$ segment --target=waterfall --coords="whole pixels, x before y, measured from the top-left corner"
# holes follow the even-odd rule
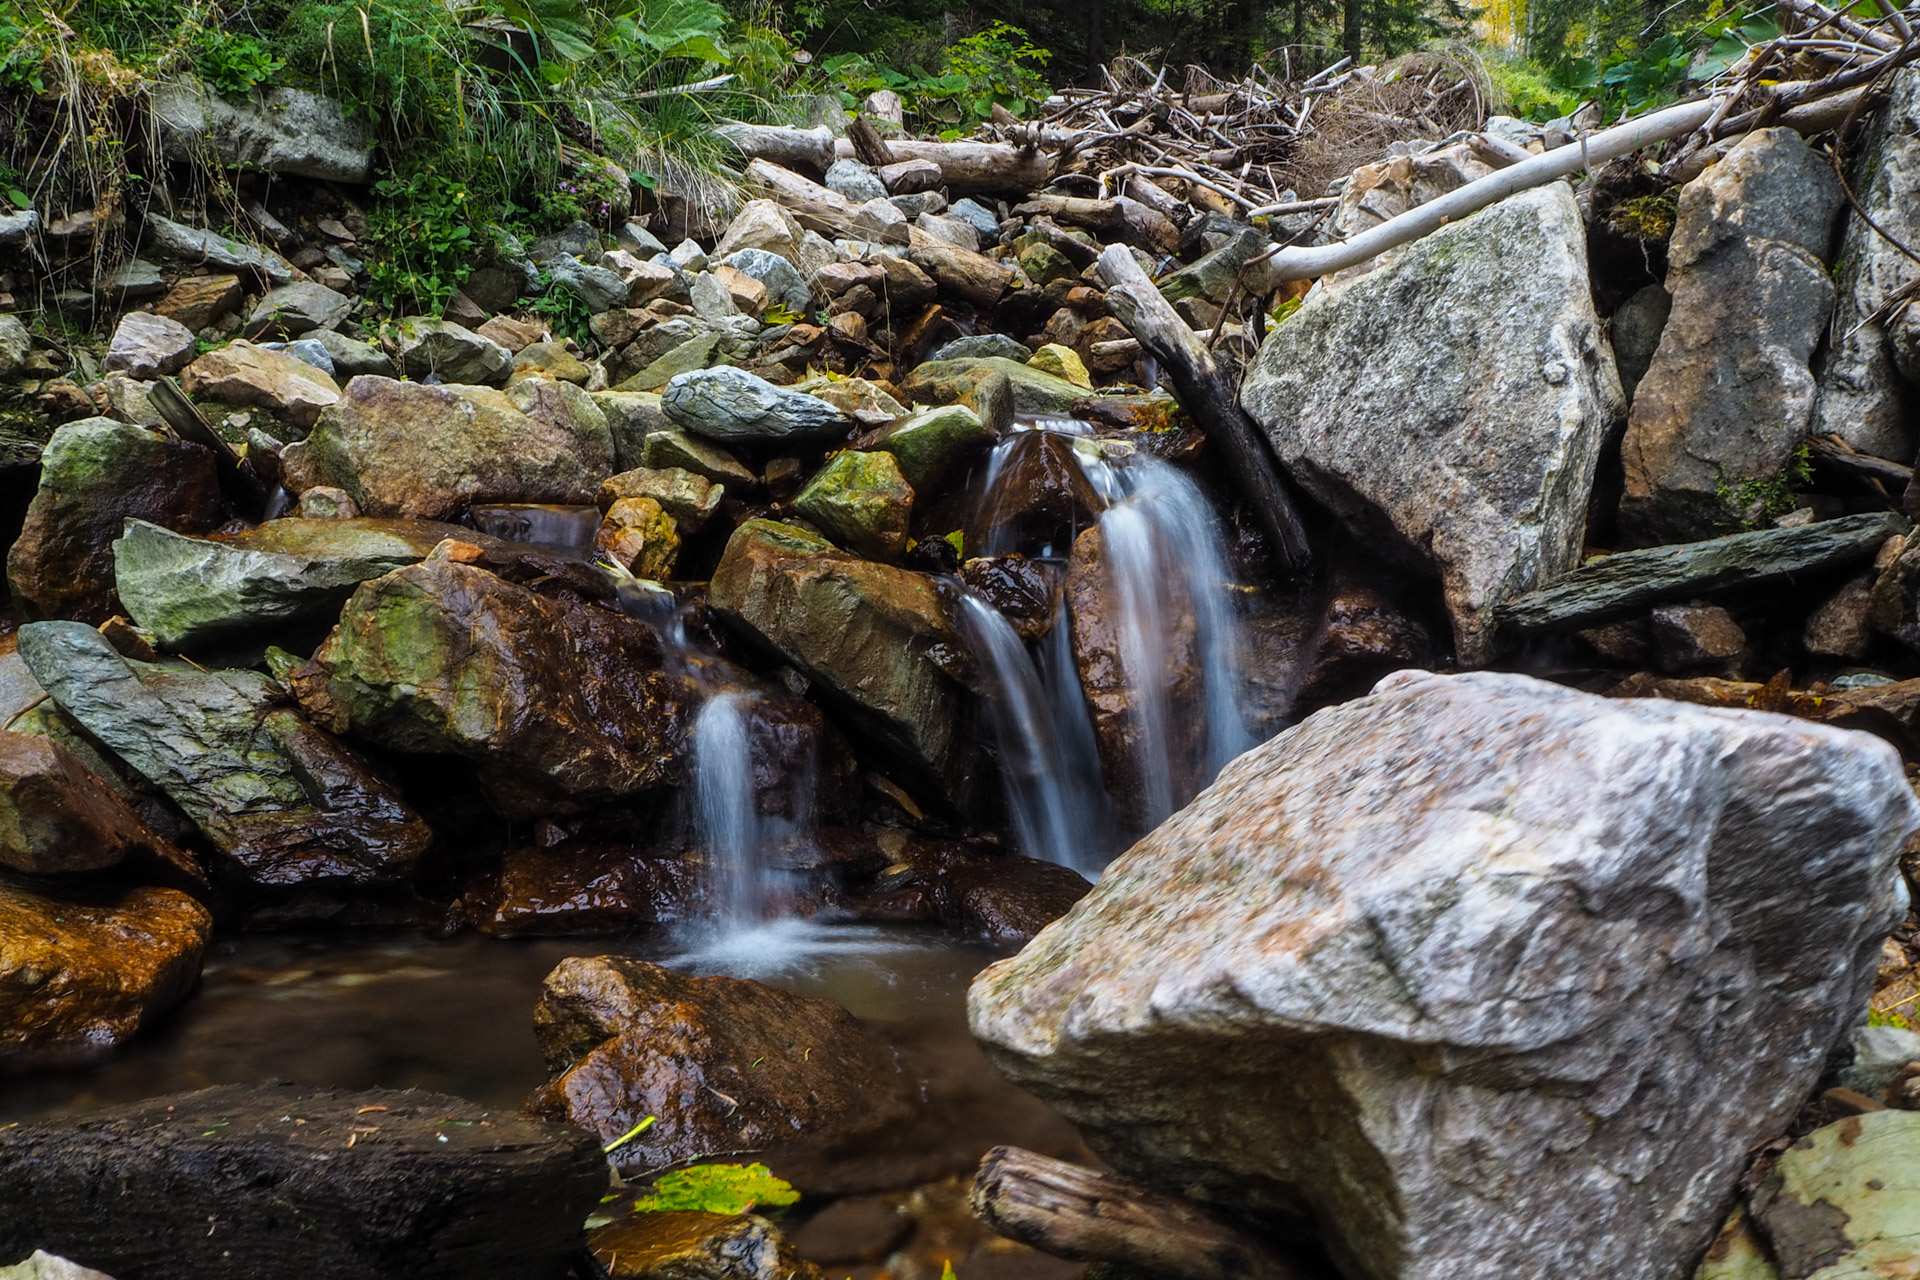
[[[751,724],[748,713],[749,694],[724,691],[707,699],[692,728],[695,834],[707,853],[709,910],[721,926],[747,927],[765,918],[767,902],[766,829],[757,809]]]

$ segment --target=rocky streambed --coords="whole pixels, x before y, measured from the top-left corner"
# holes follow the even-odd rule
[[[785,135],[749,135],[734,208],[659,201],[525,245],[495,235],[443,315],[379,318],[358,296],[357,203],[341,186],[270,182],[286,256],[152,215],[120,286],[58,304],[99,320],[98,343],[51,345],[0,314],[0,375],[11,387],[11,607],[0,676],[0,1263],[41,1248],[117,1276],[401,1275],[882,1276],[1262,1275],[1287,1278],[1912,1276],[1920,1140],[1912,885],[1920,678],[1907,324],[1871,298],[1914,273],[1865,239],[1814,132],[1762,127],[1666,181],[1627,165],[1525,191],[1311,287],[1263,280],[1276,240],[1342,237],[1565,145],[1580,128],[1493,118],[1472,135],[1405,142],[1300,210],[1251,224],[1174,181],[1000,190],[1026,167],[774,163]],[[1886,227],[1913,216],[1910,70],[1873,114],[1853,184]],[[728,1212],[634,1212],[675,1168],[761,1160],[787,1187]],[[32,222],[0,224],[15,284],[51,251]],[[1881,327],[1882,347],[1830,336],[1849,314]]]

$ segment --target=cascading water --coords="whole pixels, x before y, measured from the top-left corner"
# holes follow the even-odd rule
[[[723,928],[748,926],[764,918],[766,901],[765,835],[755,792],[751,726],[744,692],[723,692],[709,698],[695,720],[692,735],[696,835],[702,837],[708,860],[708,900],[713,919]]]

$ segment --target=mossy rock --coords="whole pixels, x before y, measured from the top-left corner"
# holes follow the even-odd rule
[[[848,450],[835,455],[804,488],[794,501],[794,509],[838,540],[850,550],[869,558],[892,559],[904,552],[914,493],[893,453],[880,451],[866,452]]]

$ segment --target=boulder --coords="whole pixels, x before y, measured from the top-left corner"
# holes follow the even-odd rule
[[[569,384],[529,379],[502,392],[474,386],[433,386],[365,375],[348,382],[339,402],[323,412],[308,440],[282,452],[290,488],[300,491],[323,484],[345,490],[366,516],[444,519],[456,517],[471,503],[500,502],[591,503],[600,483],[615,470],[613,442],[606,420],[587,393]]]
[[[1828,160],[1789,129],[1771,128],[1752,133],[1683,190],[1670,250],[1667,286],[1673,305],[1651,365],[1638,386],[1621,453],[1625,476],[1618,526],[1631,545],[1650,545],[1694,540],[1764,524],[1777,512],[1795,450],[1806,437],[1816,386],[1808,363],[1833,314],[1834,285],[1823,262],[1843,195]]]
[[[661,396],[656,392],[608,390],[591,393],[593,401],[606,418],[616,457],[616,465],[621,472],[641,466],[641,456],[647,437],[655,432],[672,429],[672,423],[661,406]]]
[[[1093,486],[1067,438],[1054,432],[1023,431],[1012,434],[995,452],[987,498],[976,506],[965,532],[965,544],[970,555],[1043,554],[1051,546],[1054,556],[1069,552],[1077,536],[1096,522],[1106,503]]]
[[[756,249],[770,252],[797,265],[802,229],[791,213],[774,200],[757,199],[746,202],[716,245],[710,260],[722,261],[744,249]],[[683,269],[692,270],[699,269],[682,262]]]
[[[179,662],[149,663],[124,659],[98,631],[79,623],[51,622],[21,627],[18,651],[57,707],[130,767],[167,794],[190,818],[238,876],[259,887],[276,888],[313,884],[360,886],[400,883],[431,840],[431,833],[394,790],[343,745],[299,715],[276,684],[251,670],[204,671]]]
[[[956,474],[961,466],[993,443],[995,436],[974,410],[964,405],[955,404],[921,411],[901,418],[869,447],[894,455],[903,476],[916,492],[933,492]]]
[[[654,856],[628,846],[568,842],[554,847],[524,846],[510,849],[502,856],[497,889],[488,915],[480,918],[479,928],[494,937],[626,935],[645,925],[685,919],[698,911],[704,871],[699,862],[682,857]]]
[[[154,307],[156,314],[176,320],[191,330],[205,329],[216,320],[239,307],[245,298],[245,289],[238,275],[227,273],[182,277]]]
[[[1687,604],[1655,607],[1650,618],[1653,648],[1660,669],[1672,675],[1710,669],[1732,674],[1747,645],[1747,637],[1730,613],[1720,606]]]
[[[330,329],[316,329],[305,335],[307,340],[321,346],[332,363],[336,381],[345,381],[364,374],[391,376],[396,372],[392,359],[375,344],[357,340]]]
[[[780,441],[792,439],[823,439],[844,435],[852,425],[850,417],[816,397],[775,386],[764,379],[733,366],[720,366],[680,374],[667,383],[661,404],[667,416],[679,427],[696,435],[723,442]]]
[[[422,560],[445,538],[486,541],[470,529],[430,521],[292,518],[272,520],[251,530],[213,540],[178,535],[144,520],[127,520],[122,537],[113,544],[118,595],[129,616],[163,649],[177,650],[298,624],[331,621],[358,584]]]
[[[1911,462],[1920,443],[1920,424],[1911,405],[1913,389],[1901,385],[1901,378],[1920,381],[1920,370],[1899,368],[1896,352],[1890,351],[1888,318],[1871,319],[1893,294],[1920,278],[1920,266],[1856,214],[1849,214],[1835,274],[1839,307],[1831,329],[1832,341],[1821,369],[1811,424],[1812,434],[1838,434],[1859,452],[1904,463]],[[1859,201],[1880,229],[1909,247],[1920,240],[1920,70],[1905,68],[1892,74],[1887,104],[1875,114],[1852,180]]]
[[[583,1221],[607,1192],[606,1165],[596,1142],[576,1129],[529,1120],[443,1094],[411,1090],[312,1088],[273,1083],[232,1085],[161,1097],[11,1129],[0,1136],[1,1257],[42,1245],[125,1278],[192,1275],[200,1280],[261,1280],[298,1275],[305,1280],[545,1280],[564,1275],[581,1244]]]
[[[608,1280],[825,1280],[825,1272],[800,1258],[772,1222],[755,1214],[723,1214],[687,1211],[656,1211],[625,1215],[589,1234],[588,1249]]]
[[[10,378],[25,364],[33,349],[32,338],[25,326],[17,317],[9,314],[0,314],[0,378]]]
[[[551,279],[552,287],[570,292],[592,315],[626,307],[629,302],[629,288],[619,272],[608,268],[589,265],[572,256],[562,255],[543,264]]]
[[[565,959],[546,979],[534,1016],[535,1031],[554,1077],[530,1097],[529,1113],[569,1121],[611,1143],[650,1115],[657,1118],[643,1140],[619,1149],[613,1159],[624,1169],[651,1169],[720,1152],[747,1152],[798,1146],[830,1150],[899,1123],[911,1113],[911,1087],[891,1051],[868,1035],[846,1010],[829,1001],[805,998],[755,982],[722,977],[687,978],[651,963],[619,956]]]
[[[36,1249],[32,1255],[14,1266],[0,1268],[0,1280],[114,1280],[104,1273],[80,1266],[64,1258]]]
[[[256,306],[248,319],[246,329],[254,336],[296,337],[317,330],[333,330],[351,315],[354,305],[353,298],[318,283],[303,281],[284,285],[269,291]]]
[[[452,321],[413,317],[397,321],[386,334],[394,359],[408,377],[419,379],[434,377],[445,383],[502,386],[512,371],[512,354],[504,347]]]
[[[230,271],[256,273],[276,285],[290,283],[296,276],[291,263],[274,252],[209,231],[190,227],[149,212],[143,221],[141,247],[158,256],[191,265],[208,265]]]
[[[1093,384],[1085,364],[1075,350],[1057,343],[1047,343],[1034,352],[1028,362],[1028,368],[1060,378],[1090,392]]]
[[[721,263],[742,273],[763,285],[770,301],[802,317],[812,314],[815,305],[812,292],[798,270],[789,259],[765,249],[747,248],[727,255]]]
[[[963,336],[950,341],[933,352],[929,359],[936,361],[991,357],[1001,357],[1024,363],[1031,359],[1033,352],[1026,346],[1008,335],[997,333],[988,333]]]
[[[1070,417],[1074,404],[1088,394],[1084,388],[1010,358],[989,356],[924,362],[899,385],[902,397],[915,404],[939,405],[967,401],[978,386],[998,372],[1011,382],[1014,414],[1039,417]]]
[[[758,479],[754,473],[725,450],[677,430],[667,429],[646,436],[641,452],[641,461],[648,469],[681,468],[721,485],[729,485],[740,491],[757,487]]]
[[[275,87],[251,96],[228,98],[192,82],[155,82],[151,87],[150,113],[165,153],[172,160],[202,163],[210,159],[224,166],[361,186],[371,180],[371,140],[364,125],[350,116],[340,102],[306,90]]]
[[[261,407],[285,418],[296,427],[310,430],[324,409],[340,400],[340,387],[329,374],[288,352],[273,350],[245,341],[236,341],[201,356],[188,366],[181,380],[182,389],[193,398],[228,404]]]
[[[823,376],[808,379],[796,385],[795,389],[813,395],[846,413],[862,426],[873,427],[884,425],[907,415],[908,409],[893,398],[884,384],[858,378],[829,379]]]
[[[1492,656],[1488,610],[1577,566],[1591,485],[1602,444],[1623,405],[1617,377],[1591,301],[1583,219],[1567,187],[1557,184],[1518,195],[1439,231],[1342,288],[1312,297],[1267,339],[1243,388],[1240,402],[1264,431],[1286,471],[1374,550],[1440,577],[1461,663],[1483,665]]]
[[[703,272],[693,277],[690,290],[691,304],[697,316],[702,320],[716,326],[735,319],[743,314],[732,293],[718,276],[709,272]]]
[[[908,570],[861,560],[794,526],[755,518],[736,528],[709,585],[709,606],[749,639],[775,651],[823,687],[832,704],[870,732],[875,749],[907,774],[909,784],[934,797],[956,792],[963,748],[955,721],[958,689],[939,664],[945,650],[957,645],[932,578]]]
[[[302,700],[333,728],[392,751],[461,757],[475,762],[491,801],[508,817],[534,816],[567,804],[607,803],[680,781],[680,753],[694,692],[666,669],[661,639],[641,622],[609,609],[540,597],[479,567],[437,558],[362,585],[347,603],[336,628],[315,655],[318,672]]]
[[[652,497],[633,496],[616,499],[606,510],[595,536],[595,547],[621,568],[638,577],[653,581],[665,581],[671,578],[680,547],[680,540],[674,519],[664,511],[660,503]]]
[[[1198,799],[1112,864],[1089,896],[1021,953],[976,977],[969,999],[971,1027],[1001,1071],[1060,1110],[1116,1169],[1281,1227],[1310,1220],[1343,1274],[1374,1280],[1585,1274],[1625,1280],[1675,1280],[1701,1256],[1754,1146],[1785,1128],[1867,1001],[1881,939],[1905,909],[1895,859],[1920,814],[1895,752],[1874,738],[1762,713],[1599,698],[1518,675],[1401,673],[1362,699],[1320,712],[1238,759]]]
[[[1671,310],[1672,298],[1663,284],[1649,284],[1628,297],[1615,311],[1609,322],[1609,333],[1624,396],[1631,403],[1639,383],[1650,367]]]
[[[825,186],[856,205],[875,199],[884,199],[888,193],[886,187],[870,167],[854,159],[841,159],[834,162],[825,172]]]
[[[68,889],[32,889],[0,883],[0,1064],[10,1068],[77,1065],[98,1060],[185,998],[198,980],[202,956],[212,933],[212,914],[187,894],[168,888],[140,887],[117,891],[82,892]],[[19,1232],[20,1192],[17,1187],[2,1198],[9,1211],[0,1215],[0,1257],[15,1257],[53,1240],[8,1238],[9,1229]]]
[[[692,332],[685,335],[665,324],[643,336],[621,354],[621,359],[630,363],[655,344],[651,339],[667,340],[664,353],[618,384],[616,389],[625,392],[660,392],[676,377],[684,373],[708,368],[722,359],[723,332],[687,321],[687,326]]]
[[[130,517],[190,532],[207,530],[218,520],[221,498],[213,452],[202,446],[100,417],[58,427],[42,455],[39,487],[27,510],[24,527],[7,555],[7,578],[14,598],[30,616],[74,618],[96,624],[118,612],[114,596],[112,544]]]
[[[158,835],[72,753],[49,737],[0,730],[0,866],[35,875],[58,875],[104,869],[140,852],[177,856]]]
[[[509,384],[537,378],[583,386],[591,381],[592,373],[590,367],[557,342],[536,342],[524,346],[514,354]]]
[[[792,501],[794,510],[856,554],[875,559],[896,559],[905,548],[914,495],[892,453],[846,450],[832,456]]]
[[[637,468],[613,476],[601,486],[599,501],[602,508],[609,508],[622,499],[645,497],[654,500],[674,521],[676,527],[689,533],[697,531],[715,512],[725,494],[724,487],[680,466],[659,469]]]
[[[195,339],[193,331],[178,321],[159,315],[133,311],[124,316],[116,327],[101,367],[108,371],[123,371],[134,379],[146,381],[177,372],[194,359]]]

